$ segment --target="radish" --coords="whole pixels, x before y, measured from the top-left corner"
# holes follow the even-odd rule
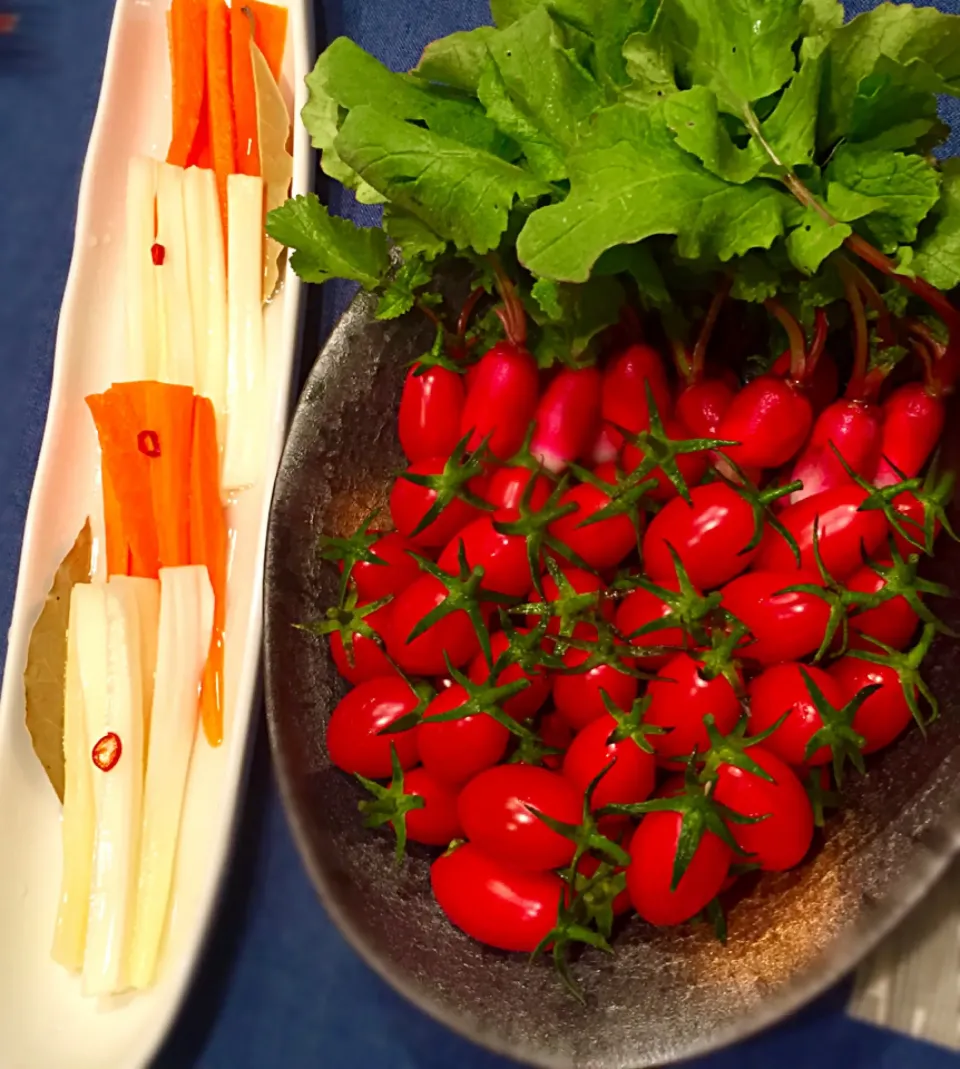
[[[600,421],[601,397],[601,374],[594,366],[576,369],[566,368],[560,372],[545,391],[536,411],[536,425],[530,447],[531,454],[549,471],[558,474],[584,453],[594,438]]]
[[[592,441],[585,452],[584,458],[588,464],[597,465],[615,460],[619,454],[622,443],[622,435],[611,425],[607,423],[601,423]]]
[[[723,453],[742,468],[777,468],[793,458],[807,440],[813,421],[813,410],[804,386],[814,370],[826,339],[827,325],[825,314],[818,309],[815,337],[808,352],[802,328],[793,316],[776,301],[769,300],[766,307],[784,324],[791,342],[791,372],[786,379],[770,374],[758,377],[737,394],[722,420],[718,433],[719,437],[738,441],[740,445],[724,448]]]
[[[733,400],[721,422],[718,434],[720,438],[738,441],[740,445],[724,448],[723,453],[742,468],[774,468],[786,463],[801,449],[809,434],[813,420],[813,412],[809,401],[794,382],[771,375],[764,375],[750,382]]]
[[[808,397],[815,413],[820,413],[839,396],[839,372],[835,360],[828,352],[824,352],[817,361],[808,381]],[[770,373],[783,377],[790,374],[791,354],[788,350],[782,354],[770,368]]]
[[[678,396],[675,412],[677,419],[694,435],[701,437],[718,437],[719,428],[723,418],[736,396],[736,390],[723,378],[708,378],[686,386]]]
[[[849,481],[850,477],[844,463],[857,475],[868,477],[875,471],[880,458],[882,429],[880,411],[877,406],[864,401],[841,399],[828,406],[817,419],[806,448],[794,466],[791,478],[803,482],[802,488],[790,496],[790,502],[794,503]]]
[[[882,405],[883,417],[882,438],[880,451],[882,455],[873,481],[879,486],[893,485],[905,478],[912,478],[918,474],[932,453],[943,430],[945,421],[945,408],[943,402],[929,391],[928,387],[921,383],[908,383],[894,391]]]
[[[401,447],[411,463],[433,457],[450,455],[461,437],[461,421],[465,400],[465,391],[462,375],[446,367],[422,361],[414,365],[407,374],[399,407],[398,430]]]
[[[647,344],[638,344],[629,347],[613,359],[604,372],[602,384],[602,415],[610,440],[622,446],[622,438],[617,429],[618,427],[636,434],[649,428],[649,418],[646,388],[648,383],[660,416],[666,418],[671,409],[671,396],[663,361],[659,352]]]
[[[506,331],[506,340],[495,344],[469,372],[467,382],[467,393],[460,424],[461,437],[469,434],[467,449],[474,451],[486,440],[487,447],[493,455],[502,460],[508,459],[522,446],[530,423],[536,412],[539,394],[539,375],[536,362],[526,348],[527,332],[525,315],[522,304],[508,278],[497,275],[503,296],[503,307],[497,310]]]

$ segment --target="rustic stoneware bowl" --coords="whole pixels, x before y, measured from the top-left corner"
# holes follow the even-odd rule
[[[615,957],[586,950],[572,969],[588,998],[582,1008],[564,990],[548,964],[484,949],[449,925],[429,895],[429,854],[414,847],[405,865],[395,868],[390,836],[363,830],[356,806],[362,794],[354,781],[331,766],[324,747],[326,722],[345,687],[335,672],[326,643],[294,628],[295,623],[316,619],[336,600],[336,571],[318,558],[318,536],[350,533],[373,508],[384,504],[391,477],[403,464],[396,433],[396,413],[406,365],[431,345],[432,329],[422,317],[386,324],[373,320],[371,298],[356,299],[316,361],[297,410],[276,488],[268,547],[266,589],[266,688],[269,725],[279,781],[299,848],[324,905],[365,961],[419,1007],[480,1044],[535,1065],[581,1069],[636,1069],[682,1059],[746,1036],[791,1012],[847,972],[931,886],[960,843],[960,705],[955,688],[960,657],[955,642],[940,640],[928,677],[943,704],[942,717],[924,739],[916,729],[870,764],[868,777],[850,781],[842,814],[832,818],[806,864],[787,874],[765,876],[729,909],[729,942],[724,948],[704,925],[657,931],[634,918],[617,937]],[[951,542],[934,568],[942,580],[955,576],[960,556]],[[952,602],[942,615],[957,626],[960,615]]]

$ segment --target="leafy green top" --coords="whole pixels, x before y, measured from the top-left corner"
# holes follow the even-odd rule
[[[385,204],[384,230],[404,263],[391,259],[384,236],[331,217],[316,197],[295,198],[268,216],[268,233],[294,250],[291,266],[304,279],[351,278],[370,290],[386,286],[399,269],[406,274],[381,307],[385,318],[407,310],[446,256],[477,260],[492,253],[515,275],[538,330],[533,344],[542,361],[589,359],[594,339],[618,318],[618,301],[600,294],[636,293],[648,305],[662,306],[677,289],[713,289],[722,274],[731,280],[733,299],[761,302],[776,294],[802,317],[839,296],[835,259],[852,253],[870,263],[890,290],[901,282],[932,303],[920,275],[942,290],[960,283],[960,170],[952,163],[941,169],[928,153],[945,132],[935,110],[937,93],[960,94],[960,18],[926,8],[886,4],[845,24],[840,0],[535,0],[492,0],[495,24],[431,43],[414,72],[396,75],[345,38],[331,43],[307,79],[309,94],[302,116],[327,172],[366,202]],[[934,308],[951,320],[949,304]]]

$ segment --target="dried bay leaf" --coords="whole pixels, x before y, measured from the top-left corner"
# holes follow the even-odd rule
[[[68,621],[71,589],[75,584],[90,582],[92,553],[92,534],[89,518],[58,569],[42,610],[31,634],[24,676],[26,723],[36,754],[62,803],[64,793],[64,776],[63,730]]]
[[[293,173],[293,158],[287,150],[290,134],[290,118],[282,94],[260,49],[251,40],[251,53],[258,114],[258,132],[261,160],[261,171],[265,195],[265,211],[268,213],[286,202]],[[265,301],[273,295],[279,281],[280,269],[279,259],[284,251],[283,247],[268,235],[265,239],[263,296]]]

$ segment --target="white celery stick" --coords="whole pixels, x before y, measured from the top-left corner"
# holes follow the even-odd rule
[[[265,448],[266,412],[264,329],[261,301],[263,280],[263,187],[261,178],[231,174],[227,180],[228,214],[228,325],[229,351],[227,385],[226,430],[223,467],[223,485],[227,491],[243,489],[255,483],[263,469]]]
[[[227,290],[224,241],[215,177],[211,170],[190,167],[184,173],[184,197],[194,334],[194,350],[197,368],[196,391],[212,400],[216,414],[221,448],[223,444],[227,383]]]
[[[125,309],[127,350],[125,371],[116,377],[124,382],[155,378],[158,372],[160,337],[158,332],[157,290],[151,250],[155,240],[155,202],[157,182],[157,164],[155,160],[140,156],[131,158],[128,168],[125,227]]]
[[[88,584],[77,584],[72,589],[69,609],[64,711],[64,738],[65,784],[62,820],[62,844],[63,866],[60,900],[51,954],[55,961],[74,972],[79,972],[83,966],[89,903],[94,833],[93,789],[91,775],[90,748],[87,741],[84,713],[83,690],[80,671],[78,633],[85,626],[83,590]]]
[[[196,368],[187,245],[187,237],[184,202],[184,172],[182,168],[161,162],[158,166],[157,199],[157,243],[163,248],[162,281],[163,314],[166,345],[158,377],[161,381],[194,387],[196,383]]]
[[[160,617],[156,675],[144,797],[143,830],[135,928],[129,963],[131,984],[140,990],[154,982],[168,916],[185,787],[197,731],[199,687],[210,643],[213,619],[214,598],[206,566],[187,566],[160,570]]]
[[[135,906],[143,777],[142,748],[142,683],[138,608],[130,587],[91,585],[91,636],[89,646],[86,631],[88,621],[85,616],[78,636],[87,738],[91,745],[90,756],[95,816],[95,826],[88,924],[83,971],[83,992],[88,995],[104,995],[122,992],[128,985],[125,967]],[[91,688],[86,687],[88,671],[91,677]]]
[[[158,580],[138,577],[115,575],[110,578],[109,584],[114,587],[126,587],[131,590],[136,604],[140,633],[140,658],[142,685],[143,730],[143,758],[146,763],[157,654],[159,620],[160,586]]]

